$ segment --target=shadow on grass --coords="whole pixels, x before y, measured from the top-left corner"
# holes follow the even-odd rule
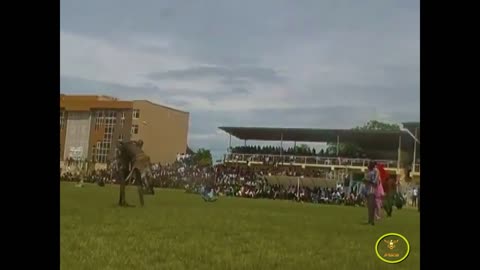
[[[129,204],[122,206],[118,204],[111,204],[111,208],[136,208],[136,205]]]

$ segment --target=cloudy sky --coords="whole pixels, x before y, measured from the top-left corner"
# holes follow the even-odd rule
[[[210,148],[217,155],[225,150],[228,143],[228,136],[218,131],[217,126],[256,126],[322,128],[349,128],[373,119],[390,122],[419,121],[419,46],[419,0],[413,0],[202,0],[61,0],[61,92],[68,94],[108,94],[124,99],[146,99],[191,112],[189,142],[193,149],[200,147]]]

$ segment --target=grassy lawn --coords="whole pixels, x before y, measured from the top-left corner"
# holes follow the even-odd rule
[[[420,268],[419,229],[419,213],[412,209],[394,210],[393,217],[379,222],[374,226],[364,225],[366,218],[366,209],[357,207],[303,204],[286,201],[260,200],[223,197],[213,203],[203,202],[199,195],[187,194],[177,190],[156,190],[155,196],[145,196],[145,207],[125,208],[117,207],[119,187],[115,186],[99,187],[95,185],[86,185],[82,188],[76,188],[74,183],[61,183],[61,244],[61,270],[132,269],[200,269],[211,270],[244,269],[289,269],[364,270],[403,269],[414,270]],[[379,236],[391,232],[400,233],[409,240],[411,247],[410,255],[404,262],[392,265],[381,261],[375,256],[374,245]],[[127,202],[139,205],[135,187],[127,187]]]

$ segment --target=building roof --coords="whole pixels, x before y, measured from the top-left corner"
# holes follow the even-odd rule
[[[60,108],[69,111],[89,111],[92,109],[132,109],[133,103],[129,101],[121,101],[113,97],[97,95],[68,95],[60,94]]]
[[[368,131],[345,129],[318,129],[296,128],[277,128],[255,127],[220,127],[218,128],[237,138],[243,140],[284,141],[309,142],[318,142],[335,143],[339,139],[340,143],[353,143],[365,148],[383,150],[394,150],[398,149],[399,137],[402,137],[402,150],[413,148],[414,140],[407,132],[401,131]]]
[[[61,100],[87,100],[110,101],[114,101],[118,100],[118,98],[110,96],[104,95],[70,95],[60,94]]]
[[[417,137],[420,137],[420,122],[404,122],[406,123],[402,123],[403,127],[407,129],[413,134],[415,134],[415,130],[417,130]]]
[[[420,122],[411,121],[409,122],[403,122],[402,125],[406,127],[406,126],[419,127],[420,127]]]

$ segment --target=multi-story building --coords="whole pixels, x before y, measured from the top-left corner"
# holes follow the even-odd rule
[[[131,101],[120,101],[113,97],[101,96],[80,96],[60,95],[60,160],[70,159],[87,160],[93,160],[100,163],[105,163],[112,158],[114,153],[113,148],[119,140],[129,140],[130,136],[133,104]]]
[[[60,160],[70,159],[93,160],[99,163],[105,163],[113,158],[115,145],[122,140],[137,140],[142,139],[144,143],[143,149],[150,157],[152,162],[169,163],[173,162],[179,153],[186,153],[189,119],[189,113],[149,102],[145,100],[129,101],[121,101],[112,97],[100,96],[61,95],[60,102]]]
[[[159,162],[162,164],[171,163],[176,160],[177,154],[187,153],[187,142],[189,122],[189,113],[168,107],[160,105],[144,100],[133,100],[132,140],[142,139],[144,143],[143,148],[146,154],[150,156],[152,162]]]

